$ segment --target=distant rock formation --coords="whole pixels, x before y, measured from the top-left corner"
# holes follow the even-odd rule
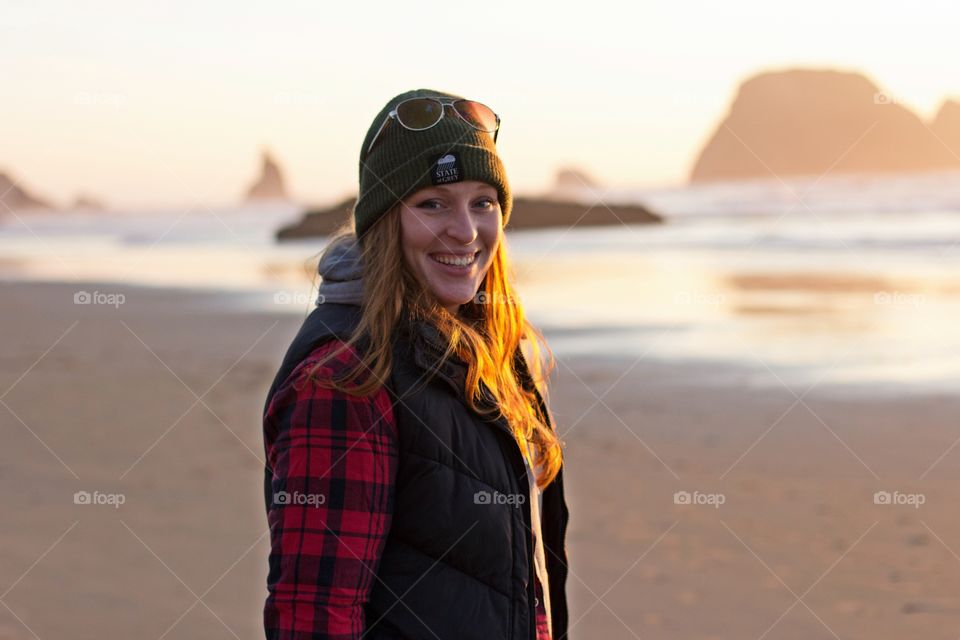
[[[558,187],[571,186],[584,186],[595,187],[599,186],[597,182],[582,170],[575,168],[568,167],[558,170],[555,179],[555,185]]]
[[[569,167],[558,169],[555,177],[553,186],[548,195],[552,197],[575,200],[592,196],[594,191],[599,187],[598,183],[580,169]]]
[[[82,194],[78,194],[71,207],[73,210],[92,211],[102,211],[106,209],[106,207],[103,202],[96,197],[80,193]]]
[[[281,200],[289,200],[285,187],[284,179],[280,168],[268,151],[264,150],[262,154],[261,170],[260,175],[247,191],[246,201]]]
[[[0,171],[0,200],[5,206],[0,205],[0,217],[8,212],[8,208],[14,211],[32,209],[49,209],[53,208],[50,203],[38,197],[27,192],[21,185],[4,173]]]
[[[300,220],[279,229],[276,233],[277,240],[284,240],[329,235],[338,229],[349,221],[356,201],[356,197],[350,197],[329,207],[307,210]]]
[[[515,197],[508,229],[635,224],[652,224],[661,223],[663,219],[643,206],[615,204],[593,206],[580,203],[541,198]],[[298,222],[282,228],[276,234],[277,240],[283,240],[330,235],[349,220],[356,198],[350,197],[328,208],[308,211]]]
[[[960,116],[956,103],[946,103],[934,123],[928,124],[861,74],[828,70],[795,69],[758,74],[742,83],[727,115],[701,151],[691,172],[691,182],[761,178],[794,175],[819,175],[825,173],[911,172],[960,168]]]
[[[941,106],[931,126],[934,132],[939,136],[943,143],[960,156],[960,103],[955,101],[947,100]]]

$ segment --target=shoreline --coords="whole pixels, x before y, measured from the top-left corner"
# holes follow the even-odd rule
[[[697,357],[684,353],[661,352],[640,346],[618,352],[608,349],[590,350],[609,338],[612,332],[619,333],[623,340],[642,340],[643,345],[657,342],[657,336],[677,327],[661,323],[607,327],[588,323],[580,326],[549,325],[541,322],[537,325],[558,358],[586,369],[629,367],[642,358],[645,366],[658,369],[655,380],[667,379],[676,384],[731,389],[751,388],[760,391],[788,387],[803,390],[817,380],[815,368],[791,378],[787,374],[803,370],[803,365],[775,364],[773,368],[754,358],[738,358],[720,354],[714,357]],[[316,291],[307,295],[289,290],[253,289],[248,287],[232,289],[216,286],[125,283],[97,280],[69,282],[58,280],[0,280],[0,289],[30,298],[34,290],[68,305],[76,293],[100,293],[101,304],[76,305],[79,314],[102,307],[108,312],[118,311],[113,296],[121,295],[126,299],[120,304],[135,309],[138,299],[155,311],[167,302],[206,315],[264,317],[299,324],[313,308]],[[852,398],[883,397],[938,398],[959,395],[951,376],[945,375],[940,378],[897,381],[864,377],[857,379],[819,381],[812,392],[825,397]]]

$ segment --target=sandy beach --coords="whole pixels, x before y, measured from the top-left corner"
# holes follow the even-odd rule
[[[776,383],[759,388],[738,367],[631,359],[559,359],[550,402],[567,446],[571,630],[572,638],[954,638],[960,619],[960,523],[955,516],[959,398],[954,395],[843,394],[825,385],[789,389]],[[269,539],[261,499],[262,444],[259,415],[273,372],[301,320],[294,314],[237,310],[228,293],[89,284],[7,283],[0,298],[5,338],[0,347],[0,411],[5,441],[0,459],[4,524],[0,529],[0,638],[259,638]],[[94,304],[74,304],[79,291],[102,293]],[[77,491],[91,493],[90,505],[74,503]]]

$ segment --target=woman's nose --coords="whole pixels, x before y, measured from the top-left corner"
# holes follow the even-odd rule
[[[455,210],[450,219],[450,223],[447,228],[447,234],[452,238],[461,244],[467,245],[473,242],[477,236],[477,227],[471,214],[468,202],[461,202],[456,206]]]

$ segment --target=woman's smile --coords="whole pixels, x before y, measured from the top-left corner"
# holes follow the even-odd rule
[[[481,181],[465,181],[421,189],[405,200],[401,215],[402,247],[406,262],[418,279],[448,311],[455,314],[459,306],[474,300],[502,240],[503,218],[495,187]]]
[[[461,254],[443,253],[434,253],[428,254],[430,257],[448,272],[457,275],[468,274],[478,263],[478,258],[481,252],[479,249],[473,252]]]

